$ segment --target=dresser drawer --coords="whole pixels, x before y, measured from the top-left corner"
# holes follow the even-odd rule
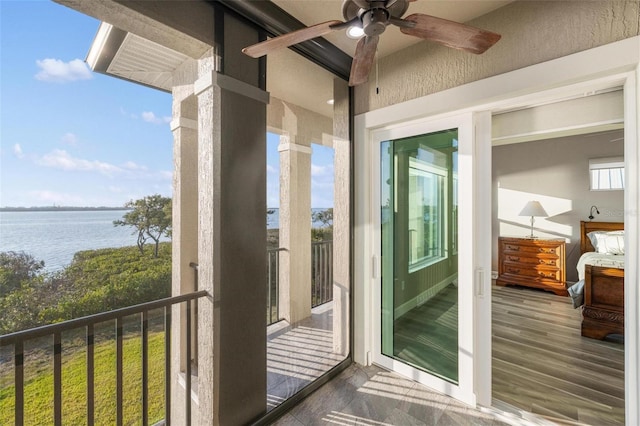
[[[504,254],[504,262],[521,263],[531,265],[543,265],[551,267],[559,267],[560,262],[558,257],[534,257],[528,256],[524,254]]]
[[[560,282],[562,277],[561,270],[557,269],[532,268],[525,265],[515,265],[506,263],[503,268],[503,274],[517,275],[522,277],[541,278],[552,280]]]
[[[520,254],[530,256],[534,256],[542,254],[558,256],[560,253],[560,248],[556,246],[541,246],[523,245],[511,243],[504,243],[503,250],[505,254]]]

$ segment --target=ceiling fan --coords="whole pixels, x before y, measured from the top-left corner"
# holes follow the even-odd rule
[[[412,0],[344,0],[342,6],[344,21],[333,20],[318,24],[272,38],[245,48],[241,51],[251,57],[257,58],[265,55],[277,49],[291,46],[339,30],[354,26],[362,28],[365,35],[358,41],[351,68],[349,86],[355,86],[366,82],[373,64],[379,38],[389,24],[397,26],[405,34],[432,41],[454,48],[477,54],[482,54],[500,39],[502,35],[433,16],[418,13],[402,18]]]

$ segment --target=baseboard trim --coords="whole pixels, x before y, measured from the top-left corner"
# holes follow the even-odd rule
[[[442,280],[433,286],[419,294],[415,297],[404,303],[394,310],[394,321],[413,309],[427,302],[434,297],[448,285],[457,279],[457,274],[454,274]]]

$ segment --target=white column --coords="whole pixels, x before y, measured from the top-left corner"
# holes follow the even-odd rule
[[[278,149],[280,156],[280,176],[279,245],[286,250],[280,252],[280,272],[279,276],[280,316],[287,320],[290,324],[294,324],[311,315],[311,147],[303,145],[296,144],[293,136],[286,136],[282,135]]]
[[[339,120],[338,117],[348,117],[349,105],[349,88],[342,80],[335,80],[334,85],[334,120],[333,124],[334,172],[333,261],[333,342],[334,352],[346,356],[350,348],[350,307],[351,285],[351,228],[350,224],[351,210],[351,144],[349,138],[348,120]]]
[[[194,269],[189,266],[192,262],[197,262],[198,256],[198,195],[197,172],[198,156],[197,107],[195,98],[191,96],[184,99],[174,99],[173,119],[170,125],[174,137],[173,154],[174,169],[173,178],[172,221],[172,296],[194,292],[196,275]],[[181,304],[173,306],[172,339],[171,367],[172,375],[172,423],[177,424],[184,423],[185,392],[178,379],[186,370],[186,344],[192,344],[192,356],[196,356],[195,339],[187,343],[186,328],[186,306]],[[195,324],[195,311],[192,317],[192,324]]]
[[[194,85],[194,91],[198,99],[198,118],[199,160],[198,165],[199,219],[198,251],[199,259],[199,286],[210,293],[211,298],[200,299],[198,306],[198,372],[199,424],[247,424],[266,412],[266,290],[267,282],[265,245],[266,241],[265,211],[266,203],[266,108],[268,94],[256,87],[214,71],[204,71]]]

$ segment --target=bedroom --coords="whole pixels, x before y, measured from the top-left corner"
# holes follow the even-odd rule
[[[562,241],[565,255],[564,276],[568,287],[578,280],[577,264],[581,254],[581,221],[606,222],[624,222],[624,190],[591,191],[589,183],[589,159],[623,158],[622,97],[619,90],[516,111],[510,111],[494,116],[493,180],[492,267],[495,277],[499,268],[499,237],[524,238],[531,235],[531,216],[520,215],[528,201],[539,201],[548,217],[534,217],[533,234],[539,240],[548,239]],[[624,424],[624,344],[620,335],[610,335],[607,342],[580,336],[581,310],[572,308],[570,297],[524,287],[494,287],[493,312],[493,365],[494,398],[534,413],[552,418],[593,423]],[[522,382],[518,390],[508,389],[501,380],[504,375],[517,376]],[[515,360],[514,347],[538,359]],[[574,366],[570,357],[580,360]],[[577,370],[566,371],[568,365]]]

